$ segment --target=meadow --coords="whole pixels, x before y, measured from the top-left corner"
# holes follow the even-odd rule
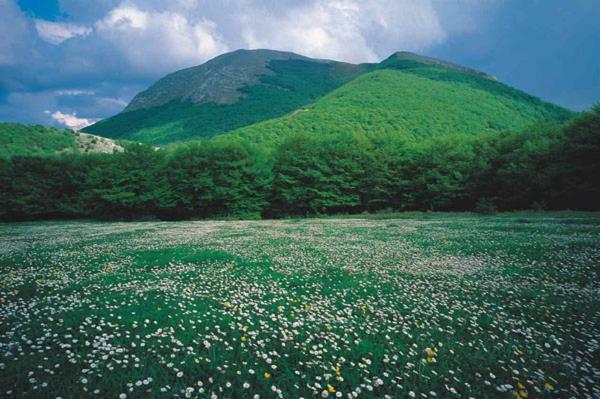
[[[549,212],[545,213],[513,213],[488,216],[469,214],[404,214],[373,217],[237,221],[135,222],[51,222],[0,224],[0,396],[64,398],[100,397],[127,398],[149,397],[266,398],[548,398],[561,397],[596,398],[600,396],[600,213]]]

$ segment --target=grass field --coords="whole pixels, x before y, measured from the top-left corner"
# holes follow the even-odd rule
[[[102,397],[181,397],[278,398],[317,397],[469,398],[600,397],[600,213],[519,213],[487,217],[464,214],[409,215],[397,218],[319,219],[238,222],[226,221],[111,223],[89,222],[55,222],[0,225],[0,397]]]

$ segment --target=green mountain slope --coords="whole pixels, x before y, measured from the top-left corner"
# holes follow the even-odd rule
[[[275,141],[292,133],[313,132],[317,134],[361,132],[371,136],[381,134],[400,134],[415,138],[438,136],[450,134],[473,134],[494,131],[517,130],[540,121],[563,121],[573,116],[572,112],[545,102],[491,79],[474,73],[412,63],[389,63],[382,65],[380,69],[364,74],[322,98],[313,105],[291,115],[242,128],[232,133],[256,142]]]
[[[89,127],[83,131],[107,137],[154,143],[168,143],[212,136],[233,131],[245,135],[253,135],[255,140],[295,131],[335,132],[340,131],[363,131],[372,134],[387,132],[407,134],[417,137],[442,135],[452,133],[472,133],[518,129],[542,120],[561,121],[573,116],[572,112],[550,104],[496,81],[494,77],[479,71],[444,61],[407,52],[395,53],[381,63],[356,65],[326,60],[315,60],[292,53],[267,50],[239,50],[215,58],[202,65],[170,74],[136,96],[123,112]]]
[[[101,152],[110,153],[114,151],[121,151],[123,148],[110,139],[73,131],[69,129],[62,129],[37,125],[35,126],[29,126],[16,123],[0,123],[0,158],[10,158],[14,156],[46,156],[65,153],[86,153]]]
[[[266,50],[240,50],[216,58],[202,65],[173,73],[160,80],[149,89],[137,95],[122,113],[89,126],[83,131],[109,137],[156,143],[163,143],[216,135],[247,125],[281,116],[312,102],[354,78],[367,69],[367,65],[355,65],[332,61],[311,59],[291,53]]]

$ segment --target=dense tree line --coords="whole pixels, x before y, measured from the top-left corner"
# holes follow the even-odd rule
[[[49,218],[100,218],[133,219],[150,218],[173,219],[219,217],[281,217],[292,215],[347,213],[384,210],[459,210],[492,209],[505,210],[534,208],[600,210],[600,106],[564,125],[538,125],[521,132],[489,133],[478,135],[449,135],[423,140],[388,134],[367,137],[364,133],[318,135],[314,133],[293,134],[276,146],[255,144],[239,137],[227,135],[165,149],[136,144],[128,146],[125,152],[113,154],[66,155],[50,157],[15,157],[0,160],[0,216],[4,221]]]

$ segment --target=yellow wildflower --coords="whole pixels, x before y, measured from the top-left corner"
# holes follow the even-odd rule
[[[263,376],[265,379],[269,379],[271,376],[272,375],[268,372],[265,372],[263,375]]]
[[[425,351],[426,352],[428,357],[433,357],[437,356],[436,352],[432,349],[430,348],[426,348]]]

